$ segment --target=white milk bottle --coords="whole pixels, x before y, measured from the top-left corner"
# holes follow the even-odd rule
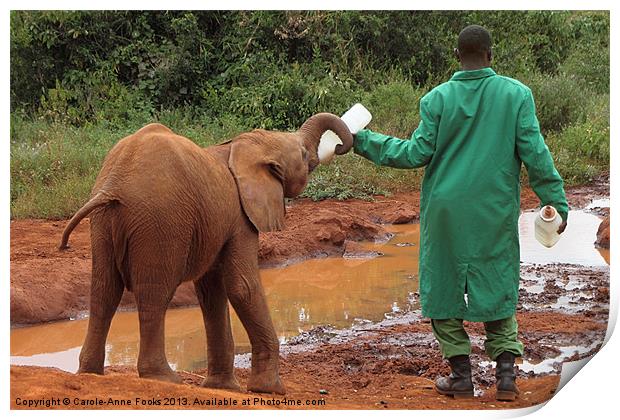
[[[372,118],[372,116],[368,110],[360,103],[356,103],[340,117],[347,126],[352,134],[355,134],[368,125]],[[331,130],[327,130],[322,136],[318,148],[318,156],[321,163],[326,164],[330,163],[334,157],[336,145],[343,143],[336,134]]]
[[[535,220],[535,238],[543,245],[549,248],[556,244],[560,237],[557,231],[562,222],[562,218],[561,217],[553,206],[547,205],[542,208]]]

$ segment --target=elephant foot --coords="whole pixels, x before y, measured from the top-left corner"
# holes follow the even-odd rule
[[[80,353],[79,360],[79,367],[77,372],[78,374],[87,373],[100,375],[104,375],[104,366],[105,356],[104,351],[97,352],[92,350],[85,345],[82,349]]]
[[[229,374],[209,375],[203,382],[201,385],[203,387],[210,388],[223,389],[227,389],[237,391],[241,391],[241,387],[233,372]]]
[[[175,373],[175,372],[171,370],[168,372],[150,373],[139,373],[139,377],[146,379],[150,379],[167,382],[175,383],[179,384],[183,382],[180,376]]]
[[[85,373],[92,374],[103,375],[104,373],[104,366],[103,362],[99,363],[89,363],[85,361],[80,361],[79,366],[77,373],[78,374],[87,374]]]
[[[80,367],[76,373],[77,374],[90,374],[103,375],[104,373],[103,368],[94,368]]]
[[[286,389],[279,376],[266,373],[258,375],[253,375],[249,378],[247,388],[248,391],[256,392],[261,393],[273,393],[282,395],[286,394]]]

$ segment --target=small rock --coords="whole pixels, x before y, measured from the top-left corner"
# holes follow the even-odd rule
[[[358,380],[356,380],[352,382],[352,385],[356,388],[354,389],[359,389],[367,387],[370,383],[370,379],[369,379],[365,377]]]
[[[76,390],[80,390],[81,388],[81,384],[73,382],[66,381],[68,382],[65,383],[65,387],[69,389]]]
[[[601,223],[598,229],[597,234],[597,238],[595,244],[603,248],[609,249],[610,245],[610,216],[608,215]]]

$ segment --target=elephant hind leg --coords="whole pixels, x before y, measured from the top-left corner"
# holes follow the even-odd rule
[[[106,221],[101,219],[91,225],[92,259],[92,274],[90,300],[90,313],[86,337],[79,356],[79,368],[78,373],[88,373],[103,374],[105,358],[105,345],[110,325],[123,293],[124,285],[120,274],[115,265],[112,242]]]
[[[177,286],[173,287],[167,282],[158,282],[157,279],[162,277],[161,273],[158,275],[154,274],[152,283],[136,275],[131,275],[134,280],[134,292],[139,313],[140,341],[137,368],[140,377],[178,383],[182,382],[180,377],[169,367],[165,353],[165,337],[164,326],[166,310],[174,294]]]

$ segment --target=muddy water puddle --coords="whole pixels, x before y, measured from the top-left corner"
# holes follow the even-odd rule
[[[388,226],[394,237],[385,244],[364,243],[360,253],[343,258],[314,259],[282,268],[261,270],[261,277],[270,307],[276,331],[281,342],[320,325],[330,325],[341,329],[397,317],[401,314],[418,308],[416,299],[418,263],[419,224]],[[87,328],[87,318],[14,329],[11,333],[11,363],[57,367],[73,373],[78,369],[78,356]],[[605,260],[593,245],[600,218],[587,212],[575,211],[569,215],[569,226],[562,238],[554,248],[546,249],[536,242],[533,235],[534,212],[526,212],[520,218],[521,259],[524,263],[545,264],[558,262],[597,266],[605,266]],[[169,309],[166,316],[166,353],[171,366],[178,370],[194,370],[206,367],[206,340],[200,308]],[[126,365],[135,366],[139,342],[137,313],[133,312],[119,312],[114,316],[106,348],[106,365]],[[232,328],[238,354],[250,352],[249,340],[238,319],[231,309]],[[545,284],[532,281],[530,293],[542,293]],[[367,257],[372,252],[381,254],[375,258]]]
[[[365,243],[360,254],[353,253],[348,258],[329,258],[309,260],[282,268],[261,270],[261,278],[270,307],[275,329],[281,341],[319,325],[329,324],[339,328],[345,328],[357,323],[380,320],[398,313],[414,309],[410,296],[417,291],[419,225],[395,225],[388,228],[395,236],[385,244]],[[77,370],[79,351],[86,333],[88,319],[58,322],[11,330],[11,363],[50,366],[73,372]],[[206,367],[206,340],[200,308],[168,309],[166,317],[166,350],[168,359],[173,369],[192,370]],[[118,312],[113,319],[106,346],[106,365],[135,365],[138,352],[139,328],[137,312]],[[249,340],[239,320],[231,309],[232,328],[238,354],[250,351]],[[379,258],[359,257],[370,253],[381,253]]]
[[[518,373],[532,374],[536,375],[554,373],[560,373],[563,362],[572,358],[583,358],[589,355],[601,345],[601,342],[597,340],[587,345],[570,345],[557,347],[558,356],[552,357],[542,360],[528,360],[524,358],[518,358],[516,364],[520,372]],[[478,362],[478,366],[484,369],[489,368],[495,369],[496,361],[482,360]]]
[[[609,254],[608,250],[597,248],[593,245],[596,240],[596,233],[601,222],[601,217],[586,211],[578,210],[569,212],[568,224],[566,230],[561,236],[559,241],[551,248],[546,248],[537,241],[534,236],[534,221],[538,213],[534,211],[525,212],[520,216],[519,228],[522,262],[539,264],[566,263],[590,266],[604,266],[609,264]]]

